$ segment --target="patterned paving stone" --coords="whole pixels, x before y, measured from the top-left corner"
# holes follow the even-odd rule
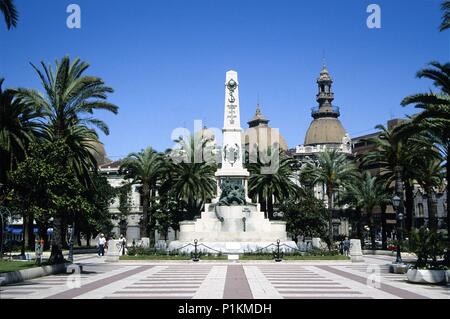
[[[125,299],[133,298],[137,296],[150,299],[157,298],[168,298],[166,299],[177,298],[190,299],[194,297],[201,285],[205,280],[212,268],[212,266],[202,266],[192,265],[192,267],[176,266],[169,266],[155,273],[137,280],[105,297],[106,298],[115,298],[119,297]]]
[[[325,298],[335,298],[336,296],[348,298],[352,298],[356,295],[359,297],[363,297],[370,298],[365,296],[359,291],[354,290],[332,279],[326,277],[312,270],[308,266],[294,265],[296,266],[275,264],[270,266],[266,265],[258,266],[264,276],[268,279],[269,283],[274,287],[283,298],[296,299]]]
[[[183,264],[169,263],[105,263],[103,258],[85,256],[81,261],[84,271],[78,277],[80,288],[72,286],[75,277],[71,274],[62,274],[39,278],[16,284],[0,287],[0,299],[40,299],[44,298],[59,299],[191,299],[236,299],[240,298],[251,299],[360,299],[383,298],[395,299],[408,298],[431,298],[450,299],[450,286],[414,285],[406,282],[406,275],[389,273],[389,264],[392,260],[385,257],[379,258],[368,257],[364,263],[278,263],[270,262],[248,263],[187,263]]]

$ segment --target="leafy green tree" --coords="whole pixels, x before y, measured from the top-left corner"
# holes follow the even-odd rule
[[[50,218],[54,218],[52,244],[51,263],[59,263],[64,261],[62,250],[64,238],[63,225],[69,216],[77,216],[93,209],[91,204],[83,195],[84,188],[71,170],[67,160],[70,155],[70,150],[62,140],[52,143],[31,144],[28,156],[11,175],[13,205],[23,212],[25,226],[26,220],[35,218],[44,222]]]
[[[347,158],[345,154],[340,153],[336,150],[326,151],[319,153],[315,156],[315,162],[311,161],[304,166],[301,171],[301,180],[312,185],[325,185],[326,189],[326,195],[328,199],[328,235],[329,249],[332,250],[333,235],[332,218],[332,214],[334,206],[334,197],[335,193],[338,189],[347,185],[353,182],[356,174],[356,169],[353,163]]]
[[[327,237],[328,214],[323,202],[315,197],[313,192],[310,190],[303,190],[302,196],[285,200],[280,207],[280,209],[283,213],[283,220],[287,222],[287,232],[292,235],[293,239],[297,241],[298,236],[302,235],[305,237]]]
[[[88,186],[84,188],[83,196],[90,205],[90,208],[77,216],[75,229],[77,230],[77,237],[79,241],[79,245],[81,245],[80,239],[83,232],[87,240],[87,245],[90,246],[90,239],[94,234],[94,236],[99,233],[109,234],[113,227],[111,220],[111,215],[109,211],[109,207],[113,202],[116,195],[116,191],[107,181],[106,177],[98,175],[97,173],[92,173],[91,182]]]
[[[121,186],[115,189],[119,205],[118,208],[119,212],[118,216],[114,216],[113,219],[119,219],[119,225],[121,233],[122,233],[127,224],[127,220],[132,208],[132,200],[131,198],[132,184],[127,182],[123,182]]]
[[[266,209],[269,219],[274,219],[274,204],[273,199],[278,202],[281,202],[291,197],[297,197],[299,190],[298,185],[294,182],[297,178],[295,174],[294,168],[297,162],[294,158],[287,156],[285,152],[280,150],[277,154],[273,154],[271,149],[267,149],[266,153],[268,156],[268,160],[263,161],[259,156],[257,159],[257,163],[249,163],[247,167],[250,173],[248,184],[249,190],[249,196],[253,198],[259,197],[259,201],[264,201],[267,205]],[[274,168],[266,170],[263,168],[268,168],[268,166]],[[274,149],[274,153],[277,149],[277,148]]]
[[[124,179],[131,179],[133,184],[139,184],[142,188],[142,192],[141,192],[143,204],[143,219],[141,225],[141,237],[153,237],[149,235],[151,230],[149,227],[152,223],[149,207],[152,193],[157,187],[163,173],[164,165],[162,155],[157,152],[150,147],[138,153],[131,153],[124,160],[120,168],[120,169],[124,174]]]
[[[125,218],[130,214],[132,206],[131,193],[132,189],[131,188],[131,184],[129,183],[124,183],[124,184],[116,189],[116,191],[118,195],[119,205],[118,209],[122,218]]]
[[[180,230],[179,229],[179,222],[183,219],[183,215],[180,209],[179,203],[173,193],[174,192],[169,191],[169,192],[161,194],[153,199],[155,201],[152,205],[153,214],[155,223],[155,229],[167,240],[168,233],[170,228],[176,231]]]
[[[13,0],[0,0],[0,11],[4,16],[4,17],[6,24],[8,30],[12,28],[17,26],[18,18],[18,13]]]

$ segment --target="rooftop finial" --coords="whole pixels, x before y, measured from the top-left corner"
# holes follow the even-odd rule
[[[325,49],[323,49],[322,56],[322,61],[323,69],[326,69],[326,64],[325,53]]]
[[[255,116],[257,116],[257,117],[261,115],[261,111],[259,101],[256,106],[256,109]]]

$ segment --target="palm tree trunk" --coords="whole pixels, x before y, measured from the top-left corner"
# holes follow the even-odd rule
[[[272,193],[269,192],[268,196],[267,201],[268,212],[269,220],[273,220],[274,216],[273,201],[273,197]]]
[[[411,232],[411,231],[413,227],[413,222],[414,198],[413,187],[412,183],[408,180],[406,180],[404,184],[405,184],[405,213],[406,217],[405,222],[405,227],[407,232]]]
[[[77,241],[78,246],[80,247],[82,246],[81,237],[81,232],[80,227],[77,227],[76,233]]]
[[[152,226],[152,221],[151,204],[151,199],[152,195],[151,193],[151,189],[149,189],[148,208],[147,214],[148,218],[147,230],[149,235],[148,237],[151,239],[149,239],[150,245],[155,239],[155,234],[154,230]],[[155,243],[156,245],[156,242]]]
[[[144,183],[143,188],[143,219],[141,227],[141,237],[149,237],[148,224],[148,218],[149,198],[149,185]]]
[[[264,196],[264,191],[262,190],[260,190],[258,196],[258,200],[256,201],[260,203],[261,210],[262,209],[264,212],[265,218],[268,218],[268,214],[267,205],[266,196]]]
[[[49,259],[49,263],[54,264],[56,264],[64,262],[64,258],[62,252],[63,241],[62,228],[62,217],[60,216],[55,216],[53,222],[53,235],[52,240],[51,255]]]
[[[356,213],[358,217],[357,228],[357,236],[361,241],[361,247],[364,248],[365,244],[365,242],[363,236],[363,220],[361,212],[361,210],[358,206],[356,209]]]
[[[28,241],[27,246],[29,250],[33,251],[34,249],[35,238],[34,233],[34,214],[30,213],[29,215],[28,222]]]
[[[329,213],[328,233],[329,249],[330,251],[332,250],[333,242],[333,231],[332,222],[333,202],[333,190],[331,185],[327,185],[327,190],[326,192],[328,200],[328,215]]]
[[[386,205],[382,205],[381,208],[381,213],[382,231],[382,249],[385,250],[387,249],[387,232],[386,213],[386,209],[387,209]]]
[[[430,229],[433,231],[437,231],[438,226],[437,222],[436,213],[436,209],[435,194],[433,188],[429,186],[426,187],[427,199],[427,205],[429,222],[428,224]]]
[[[447,143],[447,149],[446,170],[447,189],[446,193],[447,205],[447,221],[446,219],[447,227],[447,254],[446,258],[447,262],[447,265],[450,266],[450,198],[449,194],[450,186],[449,188],[450,180],[450,143],[448,140]]]
[[[375,233],[376,235],[375,229],[375,225],[373,215],[373,210],[372,208],[368,208],[367,211],[368,215],[370,232],[371,242],[371,249],[374,250],[376,249],[376,242]]]

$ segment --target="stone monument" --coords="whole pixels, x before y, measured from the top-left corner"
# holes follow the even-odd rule
[[[252,203],[248,195],[248,178],[250,174],[244,167],[242,130],[240,123],[239,85],[237,72],[229,70],[226,74],[224,112],[223,143],[221,151],[221,167],[215,173],[217,184],[217,197],[210,203],[205,205],[205,211],[201,213],[201,218],[193,221],[184,221],[180,223],[179,239],[170,243],[169,250],[180,250],[184,252],[190,252],[195,248],[191,245],[197,238],[199,246],[197,249],[212,253],[219,251],[228,254],[232,254],[255,251],[274,243],[279,239],[283,250],[288,249],[287,246],[297,249],[295,242],[287,239],[286,226],[285,221],[270,221],[260,209],[260,203]]]
[[[361,240],[359,239],[351,239],[350,242],[350,253],[351,261],[354,262],[363,262],[364,260],[361,247]]]
[[[121,251],[121,241],[119,240],[112,239],[108,241],[108,246],[107,250],[106,257],[105,261],[110,262],[115,262],[119,261],[119,259]]]

